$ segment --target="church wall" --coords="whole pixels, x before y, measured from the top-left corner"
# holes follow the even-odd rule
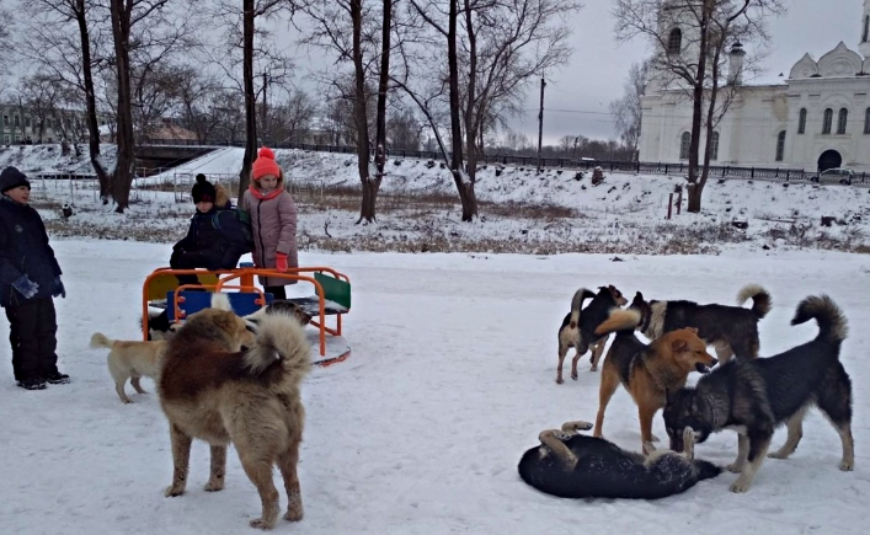
[[[788,85],[768,86],[745,86],[717,128],[720,135],[719,159],[711,163],[718,165],[794,168],[815,171],[821,154],[827,150],[837,150],[843,157],[843,165],[859,172],[870,172],[870,134],[864,134],[865,113],[870,104],[870,77],[791,80]],[[682,133],[691,131],[691,100],[679,91],[669,91],[644,99],[644,115],[640,148],[641,161],[676,163],[680,161],[680,141]],[[836,135],[839,110],[844,107],[849,111],[846,135]],[[783,162],[776,162],[777,136],[782,129],[787,131]],[[833,109],[832,134],[822,134],[825,108]],[[798,134],[800,108],[807,108],[806,133]]]

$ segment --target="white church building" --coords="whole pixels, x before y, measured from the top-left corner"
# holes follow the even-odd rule
[[[713,133],[711,165],[799,169],[811,172],[838,167],[848,168],[858,172],[870,172],[870,0],[865,0],[862,22],[862,41],[857,52],[842,43],[816,60],[807,52],[792,68],[787,78],[777,83],[755,85],[742,83],[742,65],[744,52],[738,42],[730,50],[729,80],[739,85],[732,103]],[[684,91],[653,73],[642,101],[642,119],[639,161],[673,163],[688,160],[693,104]],[[681,28],[679,16],[663,17],[669,54],[686,53],[686,43],[693,41],[685,34],[690,28]],[[668,0],[663,0],[663,7],[666,11]],[[702,133],[702,149],[705,141]]]

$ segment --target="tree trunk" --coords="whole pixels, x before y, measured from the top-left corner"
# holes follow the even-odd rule
[[[468,38],[469,52],[467,95],[467,103],[465,113],[466,165],[467,181],[464,185],[465,192],[460,191],[460,197],[463,211],[462,216],[462,221],[470,221],[478,215],[476,197],[474,190],[478,157],[478,151],[476,140],[479,124],[482,120],[483,109],[477,105],[476,98],[478,61],[477,52],[477,37],[473,23],[473,12],[469,0],[465,0],[465,27]]]
[[[712,140],[715,124],[716,107],[719,88],[718,89],[719,75],[719,57],[721,46],[718,46],[714,55],[713,62],[713,69],[711,75],[711,86],[707,111],[705,134],[706,138],[705,142],[703,162],[700,179],[690,193],[689,198],[688,211],[692,213],[700,213],[702,206],[702,199],[703,191],[709,176],[709,171],[711,158]]]
[[[362,0],[350,0],[353,31],[353,61],[355,74],[354,95],[354,117],[357,130],[357,140],[358,170],[363,192],[361,216],[357,223],[364,221],[369,222],[364,213],[366,208],[374,209],[374,201],[376,197],[377,189],[373,189],[369,166],[370,151],[366,104],[365,85],[365,76],[362,46]]]
[[[699,26],[700,37],[697,73],[693,89],[693,109],[691,139],[689,153],[688,185],[689,211],[695,213],[700,211],[701,194],[703,187],[699,187],[698,179],[700,144],[700,136],[703,124],[703,102],[707,63],[707,45],[709,34],[709,15],[708,1],[702,7],[701,20]]]
[[[386,113],[389,76],[393,0],[383,0],[383,10],[381,56],[376,119],[376,156],[375,160],[377,172],[374,178],[362,183],[363,194],[360,217],[359,221],[374,222],[376,218],[377,195],[384,176],[386,159]]]
[[[240,172],[240,178],[238,196],[240,200],[249,186],[252,167],[257,151],[256,97],[254,89],[253,53],[255,22],[255,0],[243,0],[243,77],[246,123],[246,140],[243,166]]]
[[[99,185],[99,194],[103,204],[108,204],[111,193],[111,186],[108,174],[102,162],[100,144],[101,139],[96,109],[95,91],[92,72],[92,63],[89,33],[86,16],[86,0],[76,0],[74,10],[79,29],[82,54],[82,72],[85,89],[86,111],[86,119],[89,135],[89,153],[90,161],[98,179]],[[77,156],[79,150],[76,144],[76,150]]]
[[[472,221],[476,211],[476,199],[474,195],[473,186],[469,188],[463,168],[463,140],[460,116],[460,102],[457,45],[457,36],[458,0],[450,0],[448,31],[448,56],[449,78],[449,91],[452,147],[451,162],[451,170],[460,198],[462,209],[462,221]]]
[[[112,22],[118,88],[117,105],[117,163],[112,181],[114,198],[116,202],[116,212],[121,213],[129,206],[129,197],[133,175],[134,159],[135,161],[132,116],[130,77],[129,45],[131,13],[132,6],[128,4],[128,0],[112,0],[110,9]]]

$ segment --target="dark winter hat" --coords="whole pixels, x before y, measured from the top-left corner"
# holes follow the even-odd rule
[[[30,189],[30,184],[26,176],[15,167],[10,166],[4,169],[0,174],[0,193],[5,193],[6,191],[23,185]]]
[[[207,181],[206,177],[202,174],[198,174],[196,177],[196,182],[192,189],[192,195],[194,203],[207,202],[214,203],[216,198],[216,190],[213,184]]]

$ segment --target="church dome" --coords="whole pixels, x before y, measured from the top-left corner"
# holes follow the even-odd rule
[[[823,77],[852,77],[863,71],[863,58],[856,52],[850,49],[841,41],[835,49],[822,56],[818,63],[818,73]]]
[[[797,79],[810,78],[819,74],[819,70],[818,65],[808,52],[794,65],[790,72],[789,77],[791,79]]]

